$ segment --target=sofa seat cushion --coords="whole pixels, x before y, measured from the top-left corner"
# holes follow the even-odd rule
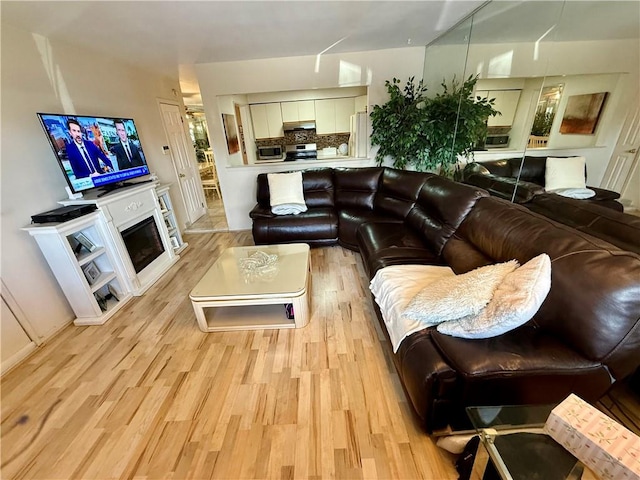
[[[297,215],[283,216],[270,215],[272,217],[262,216],[255,216],[252,230],[255,244],[283,243],[303,241],[310,244],[317,244],[336,243],[338,236],[338,218],[333,208],[313,208]]]
[[[338,222],[339,244],[352,250],[358,250],[357,237],[357,228],[364,223],[375,221],[398,221],[398,219],[392,218],[366,208],[349,208],[338,211]]]
[[[429,335],[446,362],[459,374],[463,392],[473,391],[475,396],[466,400],[477,401],[482,405],[486,399],[496,400],[502,395],[501,404],[514,401],[526,391],[527,395],[522,397],[533,403],[540,403],[535,400],[550,401],[559,401],[571,392],[576,385],[582,395],[592,399],[599,396],[613,382],[607,368],[597,361],[588,360],[562,342],[558,337],[530,325],[526,325],[500,336],[487,339],[469,340],[448,336],[432,330]],[[486,382],[486,388],[478,389],[470,386],[477,382]],[[490,393],[493,388],[497,389],[498,397]],[[538,376],[540,381],[531,381]],[[487,390],[485,399],[482,391]],[[592,379],[585,382],[585,377]],[[548,380],[554,378],[560,380]]]
[[[381,268],[393,265],[410,264],[444,265],[443,260],[431,250],[420,235],[400,221],[376,221],[361,224],[357,231],[357,245],[370,278]]]
[[[558,337],[547,334],[532,326],[527,325],[501,336],[484,339],[478,339],[471,341],[443,334],[433,330],[431,335],[434,342],[448,363],[467,378],[512,374],[516,372],[529,372],[533,374],[544,371],[565,372],[572,372],[583,369],[592,370],[600,367],[600,362],[588,360],[559,341]]]

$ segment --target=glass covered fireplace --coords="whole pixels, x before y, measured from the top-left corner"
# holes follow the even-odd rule
[[[122,231],[121,235],[136,273],[140,272],[162,254],[165,250],[154,217],[151,216],[138,223]]]

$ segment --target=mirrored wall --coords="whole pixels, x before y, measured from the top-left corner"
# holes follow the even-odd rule
[[[632,101],[638,97],[639,71],[639,6],[637,2],[613,1],[492,1],[426,48],[424,78],[431,96],[441,91],[440,84],[471,76],[478,76],[474,94],[495,99],[495,108],[502,114],[488,119],[486,139],[479,143],[471,161],[479,162],[529,156],[584,156],[587,160],[587,183],[597,187],[606,182],[607,167]]]

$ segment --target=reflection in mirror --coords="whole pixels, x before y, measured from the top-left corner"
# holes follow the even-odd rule
[[[468,46],[471,35],[472,17],[470,17],[460,23],[444,35],[437,39],[425,49],[425,56],[423,77],[424,83],[427,87],[426,97],[432,99],[445,93],[447,84],[450,88],[454,82],[460,84],[466,80],[465,74],[468,51]],[[453,132],[457,132],[459,113],[446,128]],[[455,143],[455,133],[451,139],[448,158],[454,157]],[[457,106],[459,111],[461,102],[459,101]]]
[[[468,45],[471,34],[472,18],[468,18],[460,23],[447,33],[436,40],[426,48],[424,66],[423,79],[427,89],[426,96],[431,99],[444,91],[443,83],[450,83],[454,78],[460,81],[465,79],[465,71],[468,52]]]
[[[547,146],[549,136],[554,119],[558,109],[564,84],[559,84],[552,86],[544,87],[541,92],[538,102],[527,146],[528,149],[535,148],[543,148]]]
[[[209,141],[206,118],[204,113],[204,109],[202,105],[188,105],[186,108],[186,116],[188,123],[189,133],[196,152],[196,157],[199,162],[206,162],[206,152],[210,151],[211,149]]]
[[[638,137],[624,132],[632,125],[633,109],[637,108],[639,91],[640,30],[639,25],[640,3],[624,1],[556,1],[550,2],[506,0],[488,3],[457,27],[426,47],[424,78],[428,86],[437,85],[455,71],[458,78],[479,75],[474,94],[498,99],[496,107],[503,114],[490,120],[484,151],[475,151],[474,158],[467,161],[488,162],[510,158],[509,165],[515,165],[517,158],[554,156],[558,157],[581,156],[586,158],[587,184],[623,190],[636,180],[627,181],[633,170],[633,156],[621,157],[617,152],[631,152],[634,148],[616,146],[616,142]],[[570,98],[579,99],[587,95],[607,97],[603,105],[588,131],[570,132],[561,128],[562,120],[571,116]],[[514,182],[521,176],[522,170],[514,167],[509,175]],[[460,66],[464,64],[464,71],[460,75]],[[466,58],[461,58],[466,48]]]

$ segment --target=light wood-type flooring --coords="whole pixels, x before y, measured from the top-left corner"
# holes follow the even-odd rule
[[[205,214],[186,229],[185,233],[201,233],[226,232],[229,230],[223,203],[221,198],[211,191],[205,191],[205,198],[207,202],[207,209]]]
[[[142,297],[135,298],[103,326],[81,327],[69,326],[2,379],[1,405],[2,409],[1,455],[3,479],[98,479],[315,478],[455,479],[454,456],[436,447],[431,438],[421,431],[411,413],[390,358],[390,351],[373,312],[365,275],[359,255],[337,246],[312,249],[312,317],[309,325],[302,329],[207,333],[200,332],[187,294],[226,246],[252,245],[251,232],[186,235],[189,245],[173,268]]]

